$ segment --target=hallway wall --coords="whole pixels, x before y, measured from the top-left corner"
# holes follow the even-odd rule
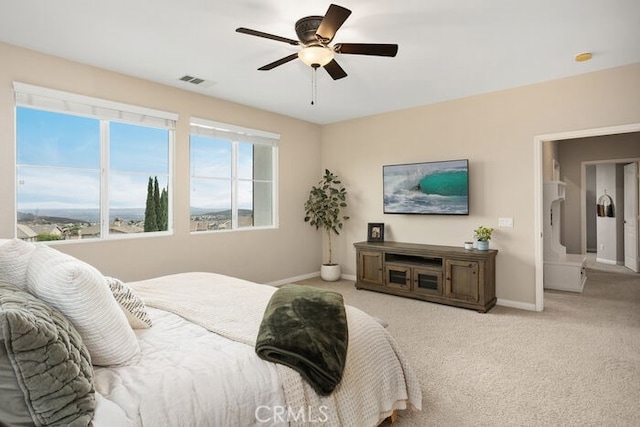
[[[582,253],[582,214],[581,210],[582,178],[582,162],[589,162],[636,158],[640,157],[640,132],[565,140],[558,142],[558,160],[560,164],[561,178],[566,184],[566,196],[564,205],[561,241],[567,248],[567,253]]]

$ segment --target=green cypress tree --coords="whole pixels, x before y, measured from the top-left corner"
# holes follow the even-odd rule
[[[161,225],[162,211],[161,206],[159,186],[157,176],[156,176],[154,181],[154,185],[153,200],[155,205],[156,219],[156,228],[154,231],[162,230]]]
[[[168,230],[168,192],[166,188],[163,188],[161,193],[160,200],[161,204],[160,215],[159,227],[162,232]]]
[[[149,178],[147,189],[147,195],[145,211],[144,230],[146,232],[157,231],[157,225],[156,204],[153,197],[154,193],[153,181],[151,177]]]

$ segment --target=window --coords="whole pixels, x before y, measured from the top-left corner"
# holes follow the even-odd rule
[[[171,232],[170,192],[172,151],[176,116],[169,113],[56,91],[14,82],[16,97],[16,115],[17,237],[27,240],[56,240],[110,238],[135,235],[147,232]]]
[[[266,132],[243,128],[202,119],[191,118],[190,151],[191,185],[190,210],[191,224],[190,228],[192,232],[272,227],[276,225],[276,185],[277,143],[280,136]]]

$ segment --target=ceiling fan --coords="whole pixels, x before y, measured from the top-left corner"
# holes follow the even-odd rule
[[[298,58],[308,65],[315,69],[323,67],[335,81],[348,75],[334,59],[334,54],[348,54],[395,57],[399,48],[397,44],[345,43],[336,43],[331,47],[329,46],[337,31],[351,14],[350,10],[332,3],[324,16],[309,16],[299,19],[295,25],[295,30],[299,40],[292,39],[242,27],[236,29],[236,32],[283,42],[295,46],[303,46],[300,51],[263,66],[258,69],[263,71],[272,69]]]

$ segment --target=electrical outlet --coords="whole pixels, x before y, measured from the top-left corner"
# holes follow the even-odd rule
[[[512,228],[513,226],[513,218],[499,218],[498,221],[498,226],[501,227],[505,227]]]

